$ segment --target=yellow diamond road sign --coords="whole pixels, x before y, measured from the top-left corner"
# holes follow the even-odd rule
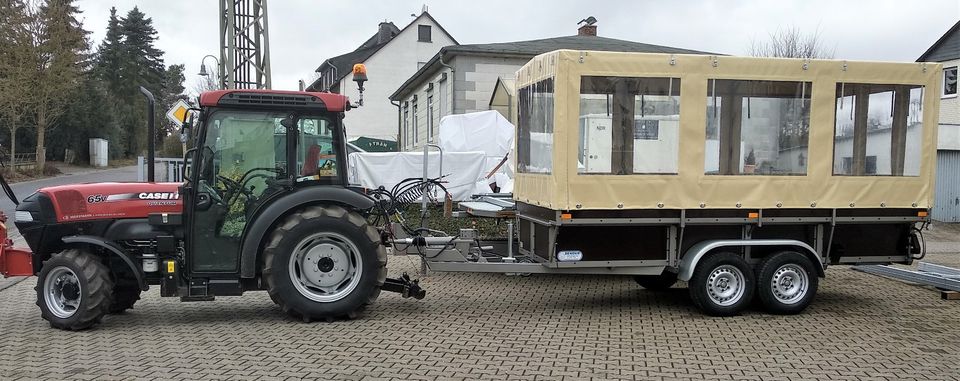
[[[178,126],[182,126],[185,121],[189,111],[189,105],[185,101],[181,99],[176,102],[168,111],[166,114],[167,118],[173,123]]]

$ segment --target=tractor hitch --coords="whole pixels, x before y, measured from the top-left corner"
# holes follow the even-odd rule
[[[408,274],[404,273],[398,278],[387,278],[381,288],[381,290],[392,292],[400,293],[403,298],[407,298],[412,297],[419,300],[424,298],[427,292],[419,286],[419,280],[412,280]]]

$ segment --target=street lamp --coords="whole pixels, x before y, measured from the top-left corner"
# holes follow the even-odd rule
[[[214,56],[208,54],[202,58],[201,63],[201,68],[198,74],[200,76],[207,77],[208,75],[205,64],[204,63],[207,58],[213,58],[217,64],[218,70],[219,72],[220,61]],[[218,72],[217,84],[217,88],[220,89],[224,88],[222,79]]]

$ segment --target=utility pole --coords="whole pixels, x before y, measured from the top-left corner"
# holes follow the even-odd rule
[[[269,54],[269,41],[266,0],[220,0],[220,59],[218,65],[224,79],[224,86],[228,89],[244,88],[271,89],[270,59]]]

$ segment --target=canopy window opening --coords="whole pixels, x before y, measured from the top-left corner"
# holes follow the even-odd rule
[[[836,102],[834,146],[834,175],[862,176],[919,176],[921,158],[923,85],[894,85],[872,84],[838,83],[836,87]]]
[[[541,173],[548,174],[552,172],[553,154],[554,110],[554,78],[548,78],[523,88],[519,91],[518,122],[518,172],[523,173]]]
[[[715,175],[807,175],[811,82],[775,81],[727,80],[714,79],[708,81],[705,156],[705,173]]]
[[[579,174],[612,174],[617,175],[640,174],[678,174],[680,87],[680,78],[652,78],[585,76],[581,80],[577,169]]]

